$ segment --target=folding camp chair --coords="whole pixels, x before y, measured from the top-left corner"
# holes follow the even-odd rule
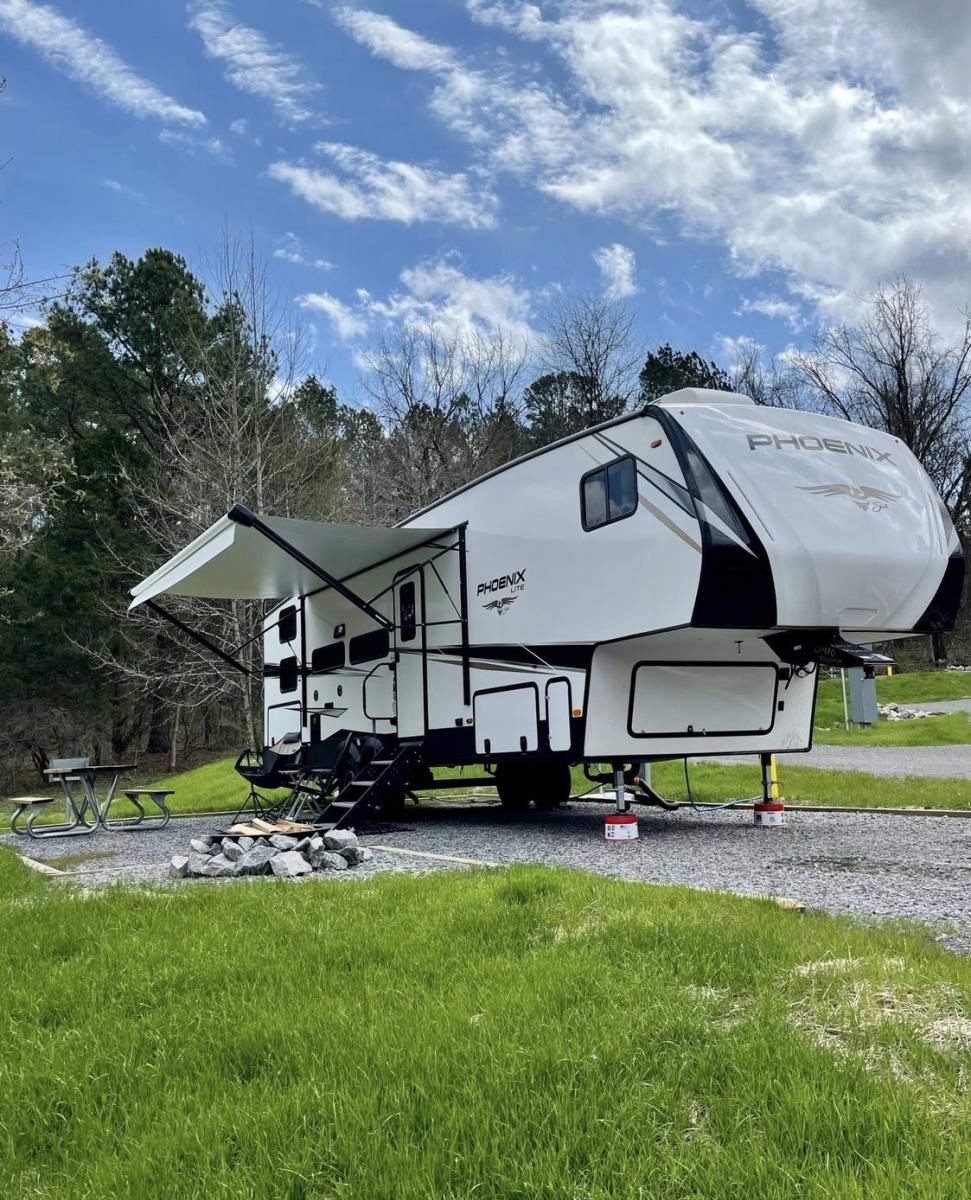
[[[274,790],[292,786],[300,774],[300,762],[302,755],[301,734],[297,731],[286,734],[277,742],[260,751],[244,750],[237,759],[235,769],[249,784],[250,792],[237,812],[234,821],[239,820],[248,807],[252,806],[254,815],[264,817],[278,807],[278,803],[271,803],[258,789]]]

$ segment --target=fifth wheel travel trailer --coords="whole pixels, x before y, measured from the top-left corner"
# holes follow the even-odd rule
[[[132,590],[132,602],[170,617],[157,600],[164,595],[268,601],[264,624],[264,749],[238,766],[254,783],[293,783],[296,811],[308,803],[319,821],[348,824],[431,779],[431,767],[481,764],[508,808],[555,805],[570,794],[570,764],[627,764],[703,755],[788,752],[809,750],[819,667],[888,662],[868,649],[873,643],[952,629],[963,589],[964,558],[951,520],[922,467],[899,439],[869,428],[814,413],[757,406],[743,395],[686,388],[634,413],[563,439],[476,479],[392,528],[357,527],[260,516],[239,505]]]

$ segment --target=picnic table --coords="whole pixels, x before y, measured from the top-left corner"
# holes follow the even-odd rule
[[[135,768],[133,763],[49,767],[43,772],[52,783],[60,783],[65,795],[67,809],[65,822],[36,829],[32,827],[37,812],[32,812],[25,831],[27,835],[36,838],[89,835],[101,828],[110,829],[108,816],[120,775]],[[99,781],[107,781],[103,799],[98,796]],[[25,798],[34,806],[45,802],[45,798]],[[71,785],[76,782],[81,786],[81,797],[77,797]],[[22,832],[14,826],[19,811],[11,822],[16,832]]]

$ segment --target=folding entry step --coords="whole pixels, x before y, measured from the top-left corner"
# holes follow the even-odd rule
[[[375,758],[366,763],[347,784],[321,815],[321,822],[333,828],[344,828],[367,817],[370,813],[378,809],[394,787],[404,784],[420,753],[419,744],[406,744],[400,746],[392,756]]]

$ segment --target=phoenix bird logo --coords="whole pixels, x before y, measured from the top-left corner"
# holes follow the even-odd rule
[[[501,599],[495,600],[483,605],[483,608],[487,610],[495,610],[498,615],[503,615],[506,610],[514,604],[518,596],[512,596]]]
[[[880,512],[901,497],[897,494],[870,487],[859,487],[844,483],[834,483],[812,486],[800,486],[799,490],[804,490],[816,495],[833,496],[844,496],[850,499],[860,508],[865,511]]]

